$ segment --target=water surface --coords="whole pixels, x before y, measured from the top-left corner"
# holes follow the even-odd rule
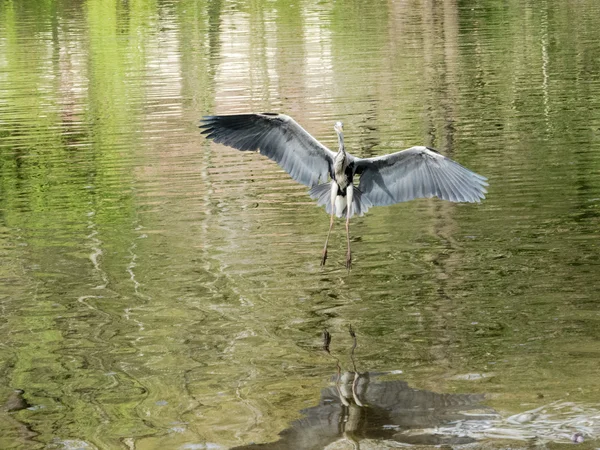
[[[88,0],[0,1],[0,405],[0,448],[229,448],[277,441],[328,398],[331,415],[358,421],[326,442],[315,439],[316,448],[355,441],[385,449],[402,442],[431,445],[414,437],[436,435],[440,443],[524,447],[532,441],[567,446],[578,431],[591,447],[600,445],[599,325],[600,203],[600,9],[596,1],[482,2],[236,1]],[[357,156],[374,156],[421,144],[432,146],[490,179],[489,197],[479,205],[422,200],[372,210],[352,222],[353,271],[345,272],[345,238],[341,222],[335,227],[326,268],[318,266],[329,217],[311,202],[304,187],[296,184],[271,161],[210,143],[199,134],[197,123],[203,114],[275,111],[291,115],[325,144],[335,147],[334,121],[344,120],[347,147]],[[420,417],[419,408],[433,411],[424,421],[397,420],[375,414],[384,397],[372,393],[391,385],[416,399],[409,417]],[[338,374],[369,374],[371,407],[360,412],[352,395],[348,407],[334,394]],[[451,413],[420,398],[477,399],[475,418],[461,407]],[[23,389],[24,409],[8,407],[16,389]],[[323,350],[321,333],[326,328],[333,335],[329,354]],[[358,345],[352,359],[350,325],[356,330]]]

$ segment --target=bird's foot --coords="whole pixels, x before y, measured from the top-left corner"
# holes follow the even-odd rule
[[[326,247],[323,251],[321,262],[321,266],[324,266],[326,262],[327,258],[327,251]]]
[[[351,254],[349,251],[346,256],[346,267],[348,271],[351,269],[352,263],[351,265],[352,259]]]

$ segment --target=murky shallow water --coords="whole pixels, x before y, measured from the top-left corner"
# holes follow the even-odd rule
[[[227,448],[281,440],[280,448],[343,448],[353,439],[368,448],[388,448],[403,442],[499,447],[570,443],[574,433],[582,433],[585,446],[597,447],[600,428],[599,344],[600,106],[600,12],[595,1],[491,4],[454,2],[216,2],[110,1],[0,2],[0,404],[0,448]],[[348,148],[358,156],[372,156],[419,144],[431,145],[491,180],[488,199],[480,205],[457,205],[427,199],[373,210],[351,223],[355,265],[350,277],[343,266],[345,246],[342,224],[335,228],[327,268],[318,267],[329,218],[272,162],[206,142],[195,127],[201,115],[264,110],[287,112],[327,145],[335,145],[333,121],[344,120]],[[362,409],[345,383],[334,383],[338,373],[370,373]],[[341,425],[299,444],[290,435],[314,436],[320,428],[311,412]],[[321,333],[325,327],[332,333],[331,355],[322,350]],[[352,361],[349,325],[356,330],[358,344]]]

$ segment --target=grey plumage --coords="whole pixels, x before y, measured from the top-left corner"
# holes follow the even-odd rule
[[[435,197],[454,202],[479,202],[486,197],[487,178],[473,172],[431,148],[420,146],[374,158],[358,158],[345,151],[342,122],[337,122],[334,127],[338,135],[339,151],[334,153],[318,141],[289,116],[283,114],[264,113],[220,116],[207,116],[202,119],[200,127],[208,139],[244,151],[257,151],[275,161],[297,181],[311,188],[310,195],[331,214],[330,231],[333,225],[333,216],[346,217],[346,227],[348,243],[347,266],[351,263],[348,219],[354,214],[362,215],[372,206],[388,205],[413,199]],[[323,253],[322,265],[326,261],[328,236]],[[358,186],[353,186],[354,175],[360,176]]]
[[[402,151],[374,158],[358,158],[346,153],[353,173],[360,176],[358,187],[363,196],[368,198],[369,206],[382,206],[419,198],[436,197],[454,202],[479,202],[486,194],[487,178],[477,174],[430,148],[417,146]],[[336,154],[320,143],[289,116],[282,114],[264,113],[222,116],[205,116],[201,123],[202,133],[216,142],[244,151],[258,151],[276,162],[297,181],[310,187],[326,182],[333,172],[333,163]]]
[[[333,208],[330,201],[331,183],[325,183],[314,186],[309,192],[310,198],[317,200],[317,206],[324,206],[328,214],[332,214]],[[368,210],[373,205],[368,197],[361,192],[358,187],[353,186],[354,194],[354,206],[353,215],[363,216]],[[346,217],[345,211],[340,217]]]
[[[380,157],[354,160],[355,173],[360,175],[359,190],[368,197],[374,206],[382,206],[411,200],[417,198],[429,198],[435,196],[441,199],[456,202],[478,202],[485,198],[487,182],[487,178],[472,172],[453,160],[442,155],[431,148],[417,146],[402,151]]]
[[[320,182],[326,182],[330,170],[330,166],[335,154],[320,143],[289,116],[282,114],[265,113],[222,116],[203,116],[200,127],[207,138],[242,151],[258,151],[276,162],[297,181],[307,186],[312,187]]]

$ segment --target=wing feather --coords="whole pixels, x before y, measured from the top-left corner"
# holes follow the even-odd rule
[[[355,173],[360,175],[359,190],[376,206],[387,205],[419,198],[436,197],[454,202],[479,202],[485,198],[487,182],[487,178],[473,172],[454,161],[426,147],[418,146],[402,151],[380,157],[363,159],[355,158]]]
[[[451,167],[446,171],[434,171],[440,180],[440,184],[447,187],[447,195],[446,199],[450,201],[457,202],[461,201],[461,196],[461,191],[458,184],[454,178],[451,173],[452,167]],[[464,195],[465,197],[463,201],[469,201],[465,192]]]
[[[289,116],[282,114],[263,113],[259,114],[228,115],[220,116],[203,116],[200,126],[204,135],[215,142],[235,148],[242,151],[258,151],[279,164],[295,180],[310,187],[314,186],[320,182],[326,182],[331,171],[333,160],[335,154],[318,141]]]
[[[430,166],[425,165],[426,170],[428,173],[432,184],[434,188],[432,192],[433,196],[437,196],[438,198],[442,198],[446,195],[447,196],[446,192],[443,188],[444,184],[440,182],[439,178],[435,172],[431,170]]]

